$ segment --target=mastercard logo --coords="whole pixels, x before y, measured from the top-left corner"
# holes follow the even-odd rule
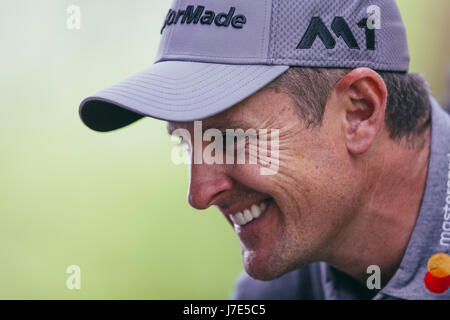
[[[437,253],[431,257],[428,261],[427,265],[428,271],[424,278],[425,285],[430,292],[437,294],[441,294],[445,292],[449,289],[450,285],[450,255],[443,253]]]

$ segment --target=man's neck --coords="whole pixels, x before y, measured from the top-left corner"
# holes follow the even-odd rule
[[[392,140],[384,147],[384,151],[378,159],[371,160],[372,164],[365,164],[368,173],[364,192],[366,196],[352,221],[340,235],[325,261],[363,283],[368,279],[367,268],[372,265],[380,266],[381,272],[382,287],[390,280],[398,268],[405,252],[419,213],[426,183],[430,151],[430,132],[429,127],[425,132],[421,143],[413,148],[401,147]]]

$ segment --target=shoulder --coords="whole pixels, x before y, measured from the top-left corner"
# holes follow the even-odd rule
[[[239,275],[235,282],[232,298],[238,300],[308,300],[321,299],[320,276],[316,263],[290,272],[277,279],[270,281],[261,281],[253,279],[243,272]]]

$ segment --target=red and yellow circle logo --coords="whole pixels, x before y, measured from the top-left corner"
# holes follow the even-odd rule
[[[431,257],[428,261],[427,265],[428,271],[424,278],[425,285],[430,292],[437,294],[441,294],[445,292],[449,289],[450,285],[450,255],[443,253],[437,253]]]

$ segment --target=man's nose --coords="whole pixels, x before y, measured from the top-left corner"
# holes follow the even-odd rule
[[[224,166],[217,165],[199,164],[192,164],[190,171],[190,178],[188,198],[189,204],[194,208],[200,210],[206,209],[212,205],[216,204],[215,202],[227,191],[231,189],[233,185],[231,178],[226,175],[220,168]]]

